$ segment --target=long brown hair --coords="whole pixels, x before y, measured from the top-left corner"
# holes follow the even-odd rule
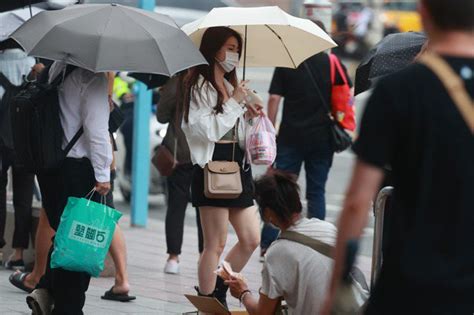
[[[200,65],[190,69],[183,81],[184,94],[183,97],[182,102],[180,102],[180,111],[186,123],[188,123],[189,110],[191,95],[193,93],[207,84],[211,84],[217,92],[218,94],[217,104],[215,104],[214,109],[216,113],[222,113],[224,96],[218,87],[215,78],[215,71],[216,56],[218,52],[229,38],[234,37],[237,39],[239,47],[239,57],[240,59],[242,48],[242,38],[240,34],[231,28],[225,27],[212,27],[207,29],[203,35],[200,47],[200,51],[205,58],[209,65]],[[224,75],[225,77],[235,88],[238,84],[236,69]],[[203,83],[198,87],[198,82],[201,74],[204,78]]]

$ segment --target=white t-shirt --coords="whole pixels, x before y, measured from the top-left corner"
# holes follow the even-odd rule
[[[327,292],[333,265],[333,260],[319,253],[307,246],[291,241],[282,239],[273,242],[266,252],[262,273],[262,284],[261,293],[273,299],[283,296],[289,308],[289,314],[301,315],[302,314],[317,314],[321,306],[323,300]],[[335,226],[328,222],[313,218],[309,219],[304,218],[296,222],[294,226],[289,229],[333,246],[335,245],[337,230]]]

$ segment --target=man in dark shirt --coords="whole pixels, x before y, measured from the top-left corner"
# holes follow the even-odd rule
[[[331,106],[331,94],[330,61],[328,54],[324,52],[310,57],[296,69],[282,68],[276,68],[273,77],[269,91],[270,97],[268,104],[268,116],[275,126],[280,99],[284,97],[284,103],[282,119],[277,140],[277,153],[275,168],[292,173],[298,176],[304,161],[306,176],[306,193],[308,217],[315,217],[324,221],[326,212],[325,195],[325,187],[334,154],[330,134],[330,121],[327,106]],[[278,234],[277,230],[266,224],[262,231],[261,243],[262,255]],[[336,84],[342,84],[343,80],[336,74]],[[321,94],[314,88],[316,83]],[[309,68],[312,75],[308,72]]]
[[[360,135],[353,148],[358,157],[340,220],[334,271],[329,293],[322,314],[328,314],[344,268],[347,241],[360,238],[367,219],[371,200],[383,178],[383,165],[391,164],[395,191],[390,218],[388,238],[382,268],[365,314],[474,314],[474,236],[472,232],[474,225],[474,136],[467,123],[467,118],[472,116],[472,112],[464,117],[437,76],[423,64],[414,64],[409,67],[380,81],[368,104],[362,121]],[[472,16],[474,5],[473,0],[457,0],[455,6],[451,1],[439,0],[421,0],[419,10],[430,41],[428,50],[441,56],[463,81],[472,103],[474,92],[474,20]]]

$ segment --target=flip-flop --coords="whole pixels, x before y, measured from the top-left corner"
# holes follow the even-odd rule
[[[31,273],[28,272],[16,272],[12,274],[11,274],[9,278],[10,283],[14,286],[28,293],[31,293],[34,289],[35,288],[30,288],[26,286],[24,282],[26,278],[27,275]]]
[[[113,290],[114,287],[112,286],[113,287],[109,290],[105,292],[105,293],[101,298],[105,300],[117,301],[122,302],[128,302],[136,299],[136,297],[135,296],[131,296],[126,293],[114,293]]]

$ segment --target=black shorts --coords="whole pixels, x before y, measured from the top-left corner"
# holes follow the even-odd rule
[[[241,168],[245,153],[238,145],[236,145],[235,156],[235,161],[239,163],[243,192],[237,199],[210,199],[205,197],[204,192],[204,170],[199,165],[195,165],[193,169],[193,176],[191,188],[192,198],[192,203],[194,207],[205,207],[203,206],[230,208],[246,208],[254,205],[254,190],[253,179],[250,165],[245,165],[245,170]],[[232,161],[232,144],[216,144],[212,160],[215,161]]]

